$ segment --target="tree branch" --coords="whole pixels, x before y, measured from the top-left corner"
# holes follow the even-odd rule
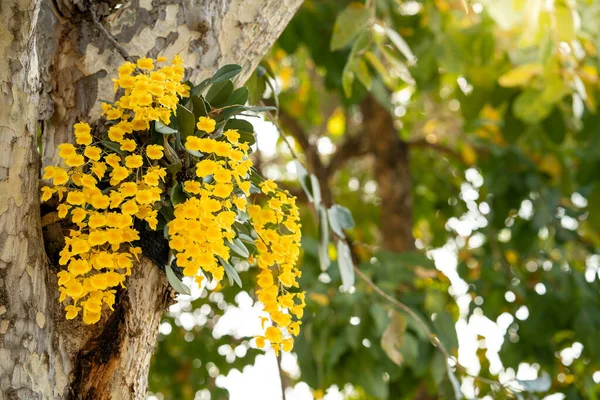
[[[418,148],[427,149],[431,149],[444,154],[451,158],[461,162],[463,162],[462,156],[457,152],[449,147],[436,143],[431,143],[424,139],[419,139],[419,140],[408,142],[407,143],[410,149]]]
[[[319,171],[323,171],[324,167],[315,144],[310,143],[309,136],[297,120],[291,116],[284,110],[280,108],[279,113],[279,118],[283,125],[287,127],[291,135],[300,146],[305,154],[309,169],[319,177]]]
[[[337,149],[333,154],[327,167],[328,176],[331,176],[347,162],[353,158],[361,157],[370,153],[370,150],[368,141],[363,133],[359,133],[348,137]]]
[[[409,314],[426,333],[427,334],[432,345],[440,351],[447,360],[451,358],[449,351],[445,347],[439,339],[429,328],[422,318],[408,306],[389,295],[378,286],[370,279],[355,265],[353,268],[357,276],[362,280],[376,293],[397,308]],[[501,390],[505,391],[509,394],[513,394],[511,390],[500,382],[468,373],[465,367],[458,363],[457,358],[455,361],[455,368],[475,380],[486,384],[492,387],[496,387],[499,386]],[[350,246],[352,254],[355,250]]]

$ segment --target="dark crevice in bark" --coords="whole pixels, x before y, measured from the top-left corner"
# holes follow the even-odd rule
[[[123,291],[118,291],[114,309],[99,333],[90,339],[76,357],[70,385],[68,391],[68,399],[84,400],[101,398],[103,388],[113,375],[118,364],[116,360],[121,356],[123,339],[127,331],[125,324],[125,315],[129,306],[127,293]]]

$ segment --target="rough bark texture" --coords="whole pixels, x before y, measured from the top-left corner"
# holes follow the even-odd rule
[[[0,215],[0,399],[143,399],[146,391],[148,367],[155,343],[158,324],[170,297],[163,275],[149,260],[142,260],[127,281],[127,289],[119,293],[115,311],[94,326],[85,326],[75,320],[67,321],[57,299],[56,268],[45,256],[41,229],[38,185],[40,166],[58,163],[57,144],[71,140],[72,124],[80,119],[92,122],[98,114],[98,99],[113,99],[111,78],[123,60],[106,38],[92,23],[84,1],[52,0],[1,0],[0,5]],[[298,0],[133,0],[116,9],[108,2],[92,4],[104,25],[134,57],[181,54],[189,68],[189,77],[193,82],[209,75],[225,63],[236,62],[246,68],[238,81],[243,82],[279,35],[302,1]],[[42,164],[37,149],[38,119],[42,130]]]
[[[116,9],[110,9],[106,2],[96,9],[101,21],[132,57],[163,55],[170,58],[178,53],[182,56],[188,69],[188,78],[195,83],[208,76],[221,66],[228,63],[239,63],[244,69],[237,81],[244,82],[273,43],[279,36],[303,0],[133,0]],[[88,12],[64,0],[44,0],[38,25],[40,34],[39,48],[44,89],[41,107],[44,117],[44,136],[43,165],[58,162],[56,146],[71,138],[71,126],[76,120],[99,115],[99,100],[110,100],[114,98],[112,79],[123,60],[106,38],[92,23]]]
[[[0,397],[8,399],[23,398],[37,398],[40,392],[53,394],[53,381],[65,382],[66,378],[60,367],[62,363],[60,357],[53,349],[53,337],[47,333],[52,329],[52,322],[48,318],[50,303],[48,298],[39,213],[38,174],[39,161],[35,146],[38,90],[39,83],[35,47],[35,23],[39,9],[35,2],[18,0],[0,3],[0,105],[0,228],[0,341]],[[58,361],[59,369],[50,364],[50,359]]]
[[[128,278],[127,291],[121,291],[115,310],[101,327],[101,331],[91,327],[85,327],[93,334],[82,346],[74,361],[67,397],[87,399],[133,399],[144,398],[147,387],[147,374],[156,341],[156,335],[162,314],[171,299],[164,275],[151,261],[144,259],[134,270],[132,276]]]
[[[367,132],[371,146],[371,151],[374,157],[374,174],[377,184],[378,194],[381,200],[381,231],[383,248],[389,251],[400,252],[414,250],[414,239],[412,233],[412,186],[410,172],[408,147],[406,143],[400,140],[392,115],[373,98],[368,98],[360,105],[364,118],[364,127]]]

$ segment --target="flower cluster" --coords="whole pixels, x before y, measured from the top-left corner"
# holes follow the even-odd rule
[[[96,323],[100,318],[103,304],[112,309],[115,299],[115,287],[122,286],[126,276],[130,275],[134,257],[138,259],[141,248],[131,246],[132,242],[139,239],[139,233],[134,227],[134,217],[147,221],[150,226],[156,226],[158,211],[153,207],[160,199],[162,191],[158,184],[166,175],[164,168],[153,166],[142,169],[143,158],[141,154],[121,155],[113,153],[108,154],[94,144],[89,125],[80,122],[74,127],[79,146],[61,143],[59,155],[67,165],[67,169],[51,166],[46,168],[42,178],[53,180],[54,186],[42,188],[42,200],[46,201],[56,192],[61,203],[57,209],[59,218],[69,217],[78,229],[72,229],[60,254],[59,264],[68,266],[57,274],[61,302],[70,299],[74,303],[65,305],[66,319],[74,319],[83,308],[83,321],[88,324]],[[162,157],[161,146],[147,146],[145,154],[147,158],[157,157],[159,151]]]
[[[293,348],[293,339],[289,337],[285,338],[282,332],[287,332],[293,335],[298,335],[305,303],[304,292],[293,293],[288,290],[293,287],[299,288],[297,280],[301,275],[296,265],[299,256],[300,236],[299,212],[294,197],[283,191],[279,190],[273,181],[267,180],[260,184],[261,191],[270,197],[265,206],[252,205],[248,207],[248,212],[258,238],[256,247],[258,251],[257,264],[261,270],[258,276],[258,284],[260,288],[257,292],[259,300],[264,304],[264,309],[276,325],[267,328],[264,336],[257,337],[257,345],[263,348],[265,339],[269,340],[276,352],[280,350],[289,351]],[[300,300],[297,304],[294,299]]]
[[[255,341],[262,348],[268,339],[273,349],[288,351],[293,347],[293,335],[298,335],[304,304],[304,293],[298,290],[299,271],[296,266],[299,257],[300,235],[299,213],[293,197],[281,190],[271,181],[264,181],[256,186],[249,156],[250,147],[237,130],[229,129],[224,131],[210,115],[196,117],[193,135],[182,138],[178,130],[169,127],[166,134],[157,133],[158,124],[169,125],[177,115],[178,105],[190,103],[190,88],[182,82],[184,71],[180,57],[175,57],[171,65],[156,69],[154,60],[142,58],[136,64],[126,63],[120,67],[118,79],[114,79],[115,89],[123,94],[113,104],[103,103],[103,114],[107,120],[107,133],[92,135],[91,127],[83,122],[74,126],[75,144],[59,145],[60,155],[66,167],[47,167],[43,176],[55,185],[42,188],[42,201],[56,195],[60,204],[57,210],[59,218],[69,218],[76,227],[70,231],[58,262],[66,268],[58,273],[60,300],[65,306],[67,319],[74,319],[81,311],[83,321],[89,325],[99,321],[103,309],[114,307],[116,287],[123,286],[142,250],[132,243],[139,239],[139,232],[134,227],[135,219],[145,221],[149,229],[159,228],[159,210],[164,206],[172,211],[161,213],[165,225],[172,256],[185,276],[194,277],[199,286],[207,276],[220,282],[226,274],[235,273],[230,264],[233,255],[256,262],[259,268],[257,297],[264,305],[263,330],[266,321],[273,321]],[[174,194],[177,188],[182,194],[177,200]],[[240,225],[251,235],[241,234]]]
[[[257,337],[257,345],[262,348],[267,338],[276,352],[282,347],[286,352],[292,349],[293,339],[287,334],[298,335],[300,322],[292,320],[293,316],[302,318],[304,303],[304,293],[288,293],[287,288],[298,287],[296,279],[301,274],[295,267],[299,254],[300,233],[299,214],[294,198],[279,190],[273,181],[261,182],[261,192],[269,198],[263,209],[257,205],[246,205],[251,190],[250,171],[252,163],[248,156],[249,145],[239,142],[239,134],[233,130],[227,130],[222,137],[226,140],[216,140],[212,138],[189,137],[185,145],[188,150],[201,152],[208,156],[196,163],[195,179],[184,182],[184,190],[191,196],[186,202],[175,207],[175,217],[168,225],[171,249],[177,251],[177,265],[184,268],[184,275],[198,278],[198,271],[211,273],[214,279],[221,280],[224,274],[223,263],[229,261],[232,241],[237,236],[233,227],[239,214],[247,211],[256,234],[257,263],[261,270],[258,279],[258,297],[274,325],[266,328],[265,335]],[[212,132],[212,125],[201,117],[197,128],[208,127]],[[295,295],[300,300],[299,304],[294,303]],[[263,329],[269,317],[263,319]]]
[[[227,246],[236,236],[233,226],[237,219],[238,213],[245,210],[247,200],[245,196],[250,194],[250,182],[245,180],[249,173],[252,163],[246,156],[249,146],[245,143],[238,143],[239,134],[232,130],[225,132],[223,136],[228,141],[219,141],[209,138],[188,137],[185,145],[188,150],[202,152],[208,156],[195,164],[195,179],[186,180],[183,184],[183,189],[190,197],[184,202],[175,206],[174,219],[168,223],[169,247],[176,253],[177,265],[182,268],[185,276],[196,277],[199,284],[202,279],[200,273],[209,272],[218,282],[224,277],[224,269],[218,258],[226,261],[230,260],[230,248]]]
[[[148,58],[142,58],[135,64],[128,62],[119,67],[119,79],[113,79],[115,91],[120,88],[124,90],[124,95],[112,105],[104,102],[103,110],[108,120],[121,120],[120,122],[109,128],[108,134],[110,139],[133,151],[135,145],[129,138],[123,143],[124,134],[131,133],[131,129],[138,131],[150,129],[150,121],[160,121],[165,124],[170,124],[171,113],[175,111],[181,97],[189,96],[189,87],[181,82],[184,75],[183,60],[177,55],[172,61],[172,65],[168,65],[156,70],[153,60]],[[167,58],[159,57],[156,62],[164,62]],[[143,71],[143,73],[133,74],[137,70]]]
[[[100,319],[103,302],[111,310],[115,300],[115,287],[123,285],[126,276],[130,275],[134,256],[137,260],[142,250],[130,244],[139,239],[139,233],[134,227],[134,218],[146,221],[152,230],[157,226],[158,203],[163,191],[160,186],[166,175],[165,168],[158,166],[156,161],[163,158],[163,145],[148,145],[142,148],[133,132],[148,129],[150,121],[169,121],[171,113],[178,103],[178,97],[190,92],[188,86],[182,84],[183,70],[181,59],[176,57],[172,64],[154,71],[154,62],[149,59],[140,59],[137,64],[126,63],[119,68],[119,79],[115,81],[115,89],[124,88],[126,93],[113,105],[103,103],[103,113],[112,124],[108,130],[108,141],[119,144],[121,152],[107,151],[92,134],[90,125],[81,122],[74,125],[75,145],[67,143],[59,145],[59,155],[68,168],[50,166],[45,169],[43,179],[52,179],[54,186],[42,188],[42,201],[46,201],[56,192],[61,203],[57,209],[59,218],[69,217],[78,229],[72,229],[60,254],[59,264],[68,267],[58,273],[61,303],[68,299],[65,309],[67,319],[73,319],[82,311],[83,321],[88,324],[96,323]],[[135,70],[148,72],[134,74]],[[161,63],[167,59],[157,59]]]

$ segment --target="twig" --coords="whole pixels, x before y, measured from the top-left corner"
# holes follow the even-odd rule
[[[123,58],[127,61],[134,63],[133,59],[129,55],[125,49],[107,29],[100,22],[97,15],[93,5],[91,2],[87,2],[87,7],[94,25],[103,33],[106,38]]]
[[[277,363],[280,380],[281,391],[282,395],[282,400],[286,400],[286,392],[285,394],[286,384],[284,378],[284,372],[281,365],[281,361],[282,355],[280,351],[276,356]]]
[[[464,162],[461,155],[457,152],[449,147],[436,143],[431,143],[424,139],[412,141],[407,142],[408,148],[415,148],[432,149],[444,154],[445,154],[450,158],[454,159],[460,162]]]
[[[370,279],[356,266],[354,266],[354,270],[357,276],[363,280],[373,291],[398,308],[410,315],[427,334],[433,346],[439,350],[447,360],[451,358],[451,355],[439,339],[429,328],[422,318],[409,307],[405,304],[399,301],[385,292]],[[458,363],[457,358],[455,361],[455,368],[471,378],[479,382],[485,383],[493,387],[498,385],[503,390],[512,393],[512,391],[501,383],[497,381],[488,379],[480,376],[468,373],[465,367]]]
[[[277,118],[275,118],[271,112],[266,113],[269,117],[271,121],[277,128],[280,136],[287,146],[290,151],[293,158],[299,162],[300,162],[300,160],[297,154],[290,143],[279,122]]]
[[[351,159],[369,154],[370,150],[367,145],[366,140],[366,136],[361,133],[359,133],[347,137],[343,143],[339,145],[335,152],[333,154],[327,166],[327,174],[328,176],[332,175],[340,168]]]
[[[450,359],[450,355],[445,348],[421,318],[408,306],[389,295],[380,288],[356,266],[354,266],[354,270],[357,276],[359,277],[378,294],[385,299],[411,316],[427,334],[434,346],[439,348],[446,357]]]

